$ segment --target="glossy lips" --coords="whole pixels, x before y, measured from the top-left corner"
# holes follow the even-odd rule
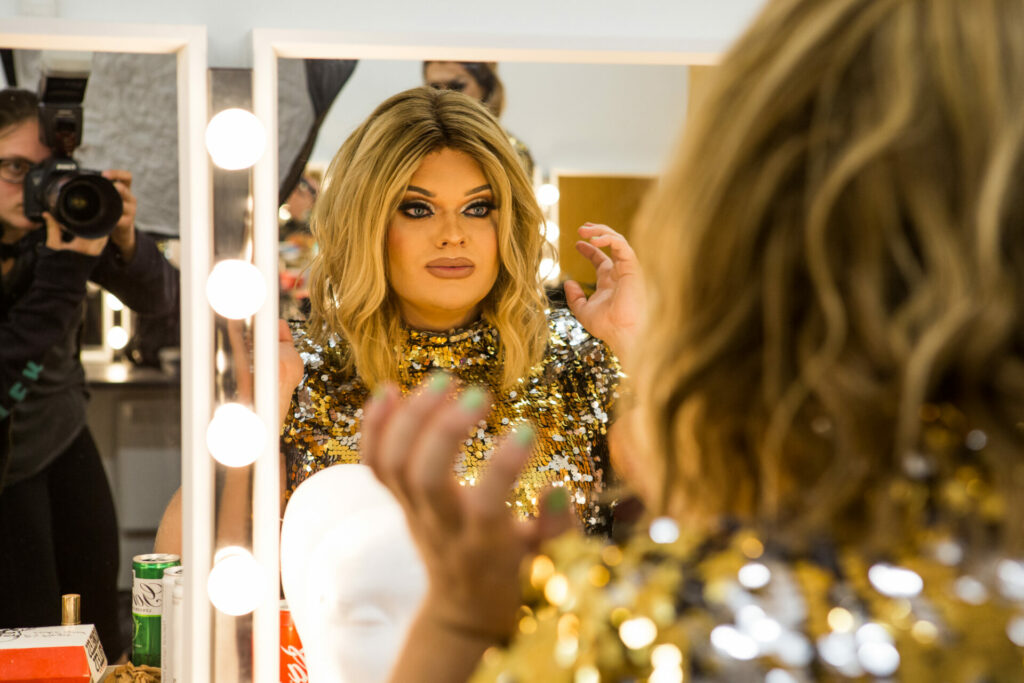
[[[468,277],[475,271],[475,264],[467,258],[439,258],[429,262],[426,267],[429,272],[436,277],[447,279],[459,279]]]

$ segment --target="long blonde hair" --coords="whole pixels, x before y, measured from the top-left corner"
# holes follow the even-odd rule
[[[465,153],[477,161],[493,190],[499,216],[497,229],[499,272],[495,285],[482,303],[482,317],[499,331],[504,386],[511,386],[541,360],[547,340],[545,302],[538,274],[543,240],[540,228],[542,215],[530,184],[502,128],[480,103],[460,93],[420,87],[395,95],[384,102],[348,137],[331,162],[310,223],[320,249],[312,265],[310,331],[323,343],[333,332],[344,337],[344,370],[357,374],[369,386],[397,378],[402,324],[396,300],[388,284],[386,245],[388,227],[416,169],[428,154],[447,148]]]
[[[694,515],[755,517],[793,535],[841,527],[856,536],[881,527],[894,507],[889,495],[908,454],[922,446],[921,414],[932,405],[953,405],[989,437],[983,455],[1006,510],[1008,539],[1022,539],[1024,456],[1020,423],[1024,416],[1024,2],[1014,0],[774,0],[719,65],[702,107],[688,123],[677,159],[641,216],[639,248],[651,275],[651,310],[659,312],[646,333],[639,394],[664,477],[658,507]]]

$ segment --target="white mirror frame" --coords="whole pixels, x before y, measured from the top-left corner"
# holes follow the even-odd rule
[[[184,517],[185,595],[185,616],[189,638],[185,648],[186,680],[205,681],[210,678],[211,610],[205,587],[211,559],[213,511],[212,479],[205,441],[205,429],[211,414],[212,376],[212,318],[205,296],[205,282],[210,269],[211,203],[210,170],[203,139],[207,118],[207,35],[205,26],[186,26],[102,23],[60,19],[5,18],[0,29],[0,45],[6,48],[176,54],[177,66],[177,90],[180,236],[182,251],[181,278],[181,310],[192,315],[182,315],[181,429]]]
[[[587,63],[662,65],[705,65],[715,63],[728,45],[723,41],[692,39],[671,41],[590,39],[573,36],[531,36],[431,35],[426,42],[424,34],[394,34],[253,29],[254,112],[267,129],[267,152],[254,168],[254,262],[269,283],[277,282],[277,204],[278,190],[277,129],[277,58],[422,60],[426,58],[459,61]],[[275,440],[255,463],[253,552],[263,568],[274,568],[270,584],[277,587],[280,493],[277,444]],[[271,300],[257,313],[254,326],[255,410],[267,424],[280,424],[277,408],[277,297],[267,297]],[[277,591],[256,610],[254,624],[254,682],[276,683],[278,674],[279,634]]]

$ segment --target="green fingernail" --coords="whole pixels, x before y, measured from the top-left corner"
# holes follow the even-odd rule
[[[556,514],[564,512],[567,508],[569,502],[568,493],[564,487],[559,487],[552,490],[545,499],[545,505],[548,512]]]
[[[535,432],[531,424],[524,422],[517,425],[513,433],[513,436],[517,445],[524,447],[529,446],[534,437]]]
[[[428,380],[428,389],[434,393],[441,393],[445,391],[450,383],[450,376],[446,373],[442,371],[435,371],[430,376]]]
[[[459,404],[465,411],[470,412],[477,410],[483,405],[485,397],[484,390],[476,386],[469,386],[462,394],[459,400]]]

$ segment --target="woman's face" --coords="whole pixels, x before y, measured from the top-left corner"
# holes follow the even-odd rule
[[[465,153],[444,148],[427,156],[413,175],[388,229],[387,253],[390,286],[397,298],[404,321],[413,328],[440,331],[467,325],[479,316],[481,303],[493,287],[498,275],[497,227],[499,214],[494,202],[494,194],[479,164]]]
[[[424,79],[427,85],[436,89],[451,90],[461,92],[482,102],[486,94],[481,86],[463,65],[457,62],[428,62],[424,69]]]

